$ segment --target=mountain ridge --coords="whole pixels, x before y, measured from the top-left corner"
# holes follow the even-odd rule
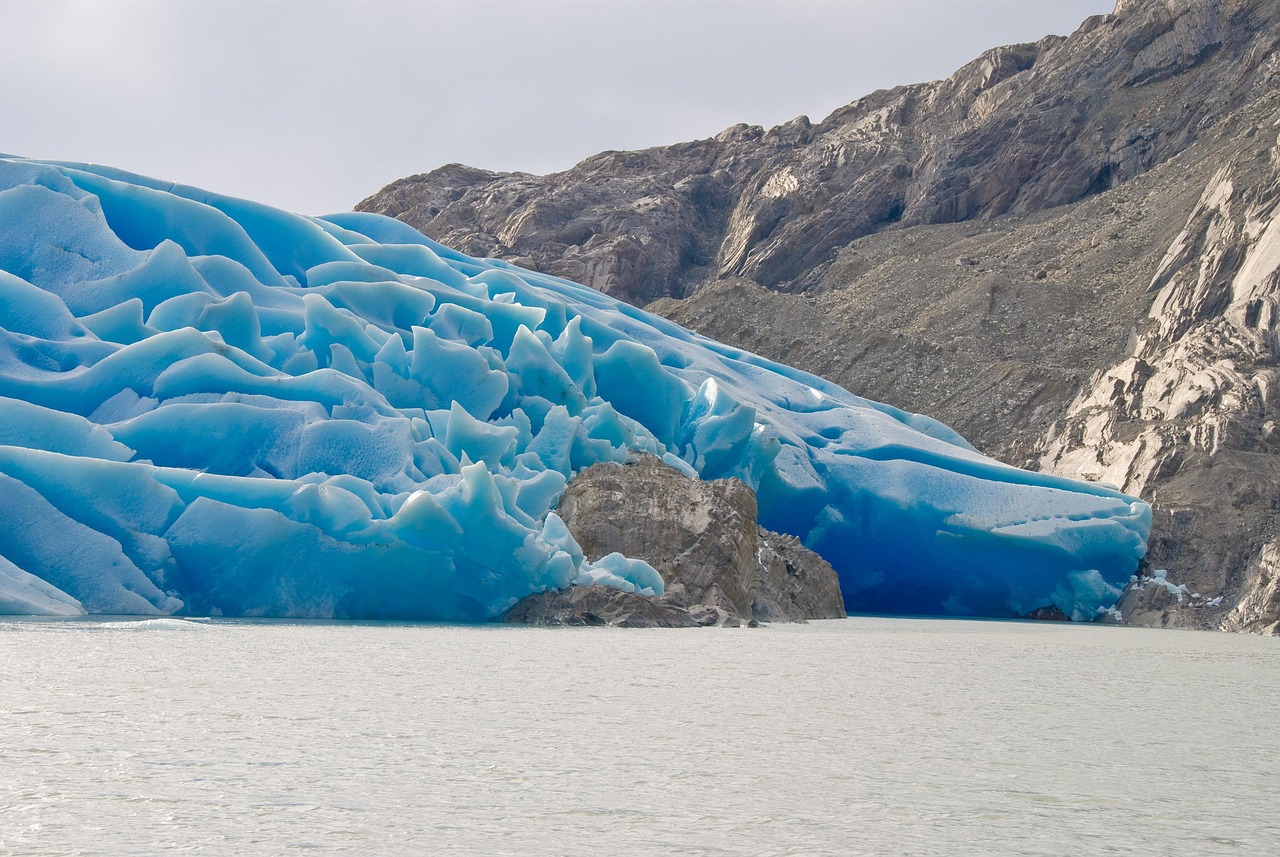
[[[683,297],[705,282],[740,275],[772,288],[795,290],[817,285],[839,248],[866,234],[890,228],[1027,213],[1066,204],[1129,180],[1185,148],[1196,136],[1206,104],[1222,109],[1238,104],[1260,57],[1249,57],[1253,32],[1274,23],[1275,11],[1254,0],[1173,0],[1120,5],[1114,14],[1091,17],[1073,35],[989,50],[945,80],[880,90],[838,109],[817,125],[802,116],[770,129],[734,125],[713,138],[632,152],[604,152],[550,176],[491,172],[454,165],[392,183],[356,208],[394,216],[452,246],[573,279],[639,305],[663,296]],[[1223,53],[1241,56],[1235,76],[1191,74],[1206,58]]]

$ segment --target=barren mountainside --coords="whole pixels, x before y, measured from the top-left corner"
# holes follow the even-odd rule
[[[603,153],[555,175],[494,174],[455,165],[393,183],[360,206],[400,218],[447,243],[581,281],[653,309],[700,332],[830,378],[859,394],[944,420],[984,451],[1016,464],[1114,484],[1153,503],[1156,523],[1146,567],[1120,602],[1126,620],[1151,624],[1275,632],[1280,622],[1280,371],[1277,330],[1280,301],[1280,150],[1276,141],[1280,116],[1280,4],[1258,0],[1123,0],[1112,15],[1091,17],[1073,35],[991,50],[944,81],[902,87],[861,98],[814,126],[804,117],[770,130],[738,125],[709,140],[631,153]]]

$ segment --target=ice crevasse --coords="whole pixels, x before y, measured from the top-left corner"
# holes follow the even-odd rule
[[[1107,488],[1015,469],[984,457],[943,424],[861,398],[819,378],[721,344],[575,283],[452,251],[395,220],[357,212],[314,218],[100,166],[2,157],[0,172],[0,613],[68,615],[91,613],[486,620],[532,592],[594,582],[640,592],[662,592],[662,578],[645,562],[616,554],[589,562],[554,510],[567,482],[584,467],[646,450],[701,478],[738,477],[757,491],[764,525],[799,537],[835,565],[851,610],[1012,617],[1049,604],[1083,620],[1112,604],[1144,552],[1151,514],[1147,504]]]

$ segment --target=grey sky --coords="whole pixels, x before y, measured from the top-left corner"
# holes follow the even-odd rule
[[[0,151],[36,157],[95,161],[309,213],[343,210],[395,178],[457,161],[491,169],[550,172],[600,150],[637,148],[709,136],[738,121],[772,126],[804,113],[815,120],[876,88],[943,77],[988,47],[1072,31],[1088,15],[1111,11],[1113,0],[507,0],[166,0],[0,0]]]

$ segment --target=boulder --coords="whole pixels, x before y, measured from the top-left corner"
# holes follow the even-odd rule
[[[527,596],[504,615],[507,622],[544,625],[616,625],[634,627],[736,626],[756,622],[803,622],[810,619],[839,618],[845,615],[838,579],[830,564],[792,537],[771,532],[758,525],[755,493],[737,478],[708,481],[692,478],[649,454],[639,454],[625,464],[601,463],[582,470],[568,486],[557,510],[586,555],[592,561],[614,552],[649,562],[662,575],[666,588],[662,597],[650,598],[601,586],[579,587]]]

